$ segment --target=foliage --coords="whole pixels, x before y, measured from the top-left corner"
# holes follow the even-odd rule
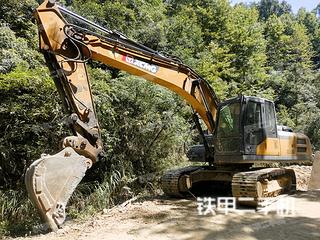
[[[170,162],[175,163],[183,158],[183,145],[188,138],[189,131],[189,127],[186,120],[190,110],[177,96],[161,87],[132,76],[122,73],[116,78],[110,80],[110,75],[98,69],[92,69],[90,74],[95,76],[99,75],[101,77],[95,77],[93,83],[93,88],[99,119],[105,119],[101,122],[103,131],[103,137],[108,153],[108,157],[107,162],[109,166],[115,165],[133,175],[140,175],[159,171],[165,168]]]
[[[8,190],[4,191],[0,190],[0,237],[8,234],[13,233],[17,234],[25,232],[28,230],[32,230],[32,226],[39,223],[38,214],[31,202],[27,197],[26,191],[16,190]]]
[[[141,43],[150,47],[156,50],[160,50],[165,43],[164,29],[165,9],[163,2],[158,0],[150,1],[139,0],[135,1],[128,0],[122,1],[103,1],[93,0],[87,1],[79,0],[75,0],[72,5],[72,8],[76,11],[81,12],[82,15],[106,27],[111,30],[115,30],[131,38],[135,39]]]
[[[39,54],[39,53],[29,47],[26,39],[24,38],[16,37],[15,32],[5,25],[1,26],[0,27],[0,68],[0,73],[7,73],[14,69],[17,65],[22,66],[25,68],[32,68],[41,67],[40,63],[42,59]]]
[[[260,19],[264,20],[264,21],[268,19],[269,17],[273,15],[280,16],[284,14],[292,13],[291,10],[291,6],[286,1],[270,0],[262,0],[256,4],[253,4],[256,6],[259,11]]]
[[[18,37],[23,37],[29,40],[33,39],[36,33],[36,29],[34,25],[31,20],[32,18],[32,14],[34,10],[37,6],[37,2],[34,0],[26,0],[22,1],[18,0],[14,0],[8,1],[4,0],[0,0],[0,22],[4,25],[9,27],[16,33]]]
[[[230,63],[230,67],[224,70],[226,74],[221,77],[229,83],[234,83],[229,86],[229,97],[242,93],[250,95],[260,95],[259,93],[264,87],[264,83],[267,77],[265,64],[266,60],[266,56],[265,52],[266,44],[262,32],[263,27],[261,23],[258,22],[258,13],[253,9],[248,9],[243,6],[236,6],[232,11],[226,25],[226,33],[222,36],[228,48],[228,54]]]
[[[24,173],[27,167],[44,152],[51,153],[58,149],[59,142],[63,134],[61,120],[63,117],[53,82],[50,77],[47,69],[43,67],[33,70],[20,67],[7,74],[0,74],[0,93],[1,97],[0,110],[0,132],[2,133],[0,137],[0,184],[2,187],[21,188]]]
[[[197,16],[192,7],[188,6],[183,6],[176,14],[168,18],[165,24],[165,29],[167,41],[166,45],[164,50],[166,54],[176,56],[181,59],[188,64],[192,65],[196,65],[196,57],[199,52],[203,51],[204,44],[203,41],[203,33],[200,25],[198,22]]]

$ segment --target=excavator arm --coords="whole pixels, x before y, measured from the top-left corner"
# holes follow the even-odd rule
[[[25,178],[28,194],[39,210],[40,214],[51,230],[56,230],[65,221],[65,209],[67,202],[88,168],[103,156],[103,146],[101,138],[99,124],[94,106],[91,90],[86,68],[86,61],[95,60],[110,66],[127,72],[163,86],[175,92],[186,100],[194,110],[194,116],[200,131],[197,115],[201,117],[210,132],[214,132],[218,100],[214,92],[206,81],[199,76],[195,71],[177,59],[165,56],[149,48],[131,40],[119,33],[104,28],[60,6],[56,5],[54,0],[46,0],[35,10],[35,16],[38,21],[40,49],[44,56],[63,103],[65,111],[69,114],[69,123],[74,135],[66,137],[63,141],[63,150],[54,155],[45,155],[35,162],[28,168]],[[66,20],[72,19],[72,23]]]

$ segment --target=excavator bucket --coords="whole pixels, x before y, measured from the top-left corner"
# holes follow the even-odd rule
[[[26,187],[30,198],[37,208],[43,220],[47,223],[49,228],[53,231],[57,231],[60,226],[65,220],[66,215],[65,213],[66,205],[70,197],[81,180],[84,176],[87,169],[91,167],[92,161],[89,159],[76,153],[71,147],[67,147],[55,155],[46,155],[32,163],[26,172],[25,179]]]

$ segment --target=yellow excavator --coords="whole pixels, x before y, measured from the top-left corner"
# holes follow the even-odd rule
[[[25,175],[25,182],[29,196],[39,211],[41,216],[51,230],[55,231],[62,225],[66,217],[65,211],[68,200],[88,169],[104,155],[99,125],[94,105],[85,63],[92,59],[163,86],[183,97],[193,110],[193,118],[201,138],[201,144],[191,147],[187,155],[192,162],[202,162],[201,166],[183,168],[167,172],[162,178],[162,187],[165,194],[172,196],[184,196],[196,183],[210,181],[222,181],[231,184],[233,197],[248,197],[256,201],[260,198],[274,196],[291,189],[295,184],[295,176],[293,170],[282,168],[252,168],[253,164],[257,163],[309,161],[312,155],[310,142],[307,136],[296,133],[284,126],[277,126],[274,103],[268,100],[249,96],[239,96],[221,103],[210,85],[192,69],[176,58],[168,57],[129,39],[121,33],[104,28],[58,5],[52,0],[46,0],[36,9],[35,14],[39,29],[40,50],[43,54],[61,98],[66,112],[69,116],[69,123],[74,135],[66,137],[63,141],[63,150],[54,155],[45,155],[31,164]],[[202,120],[207,129],[203,130],[200,120]]]

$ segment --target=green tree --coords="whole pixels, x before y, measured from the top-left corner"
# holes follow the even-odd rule
[[[216,40],[212,40],[206,51],[203,52],[200,67],[200,72],[205,74],[205,77],[218,86],[222,79],[224,83],[218,91],[225,92],[223,97],[227,97],[234,96],[241,93],[248,94],[258,95],[262,96],[266,94],[266,91],[262,91],[267,78],[265,65],[266,61],[266,56],[265,52],[266,44],[263,33],[263,25],[258,22],[258,13],[255,9],[246,7],[242,5],[238,5],[231,10],[226,21],[224,31],[220,32]]]
[[[257,8],[259,11],[260,19],[264,21],[266,21],[269,17],[273,15],[280,16],[284,14],[289,14],[292,12],[291,9],[291,5],[284,1],[281,2],[277,0],[262,0],[256,4],[254,4]]]
[[[196,14],[198,18],[199,23],[202,28],[204,44],[208,45],[212,41],[218,40],[219,41],[223,41],[223,35],[227,30],[227,24],[228,20],[231,15],[230,14],[232,8],[227,0],[217,0],[209,1],[211,0],[199,1],[191,1],[193,2],[191,6],[195,9]]]
[[[147,1],[143,0],[133,1],[129,0],[123,1],[104,1],[92,0],[88,1],[80,0],[75,0],[72,5],[72,7],[75,11],[109,29],[122,33],[151,48],[157,50],[161,50],[165,42],[164,28],[165,12],[166,10],[163,2],[158,0],[156,1]]]
[[[98,113],[103,131],[104,142],[108,151],[108,168],[112,164],[124,169],[128,175],[132,174],[139,175],[158,171],[162,169],[169,163],[176,163],[183,160],[183,148],[185,141],[188,141],[189,125],[187,122],[190,109],[177,95],[159,86],[136,77],[130,76],[121,72],[118,78],[112,80],[109,74],[105,73],[98,69],[92,69],[90,75],[94,77],[93,84],[93,89],[97,105]]]
[[[26,0],[22,1],[18,0],[14,0],[10,1],[0,0],[0,23],[3,24],[13,30],[18,37],[23,37],[29,40],[33,39],[36,34],[36,27],[34,23],[33,25],[32,18],[32,14],[35,8],[38,6],[37,1],[33,0]]]
[[[26,39],[19,37],[17,38],[14,31],[12,31],[9,27],[5,26],[0,26],[0,73],[5,73],[9,72],[14,69],[18,65],[23,66],[27,68],[34,68],[39,67],[41,62],[43,62],[42,58],[38,52],[29,47]]]
[[[297,22],[289,15],[283,15],[280,17],[273,15],[267,20],[266,26],[267,52],[268,60],[268,65],[277,71],[289,70],[295,67],[299,67],[301,69],[306,69],[310,68],[311,64],[310,58],[311,58],[313,54],[309,39],[306,30],[304,26]],[[299,66],[294,65],[298,64]]]
[[[316,105],[315,80],[315,75],[312,62],[313,53],[312,44],[309,38],[306,26],[300,21],[295,20],[291,15],[285,14],[279,17],[274,15],[270,16],[266,24],[266,28],[265,32],[267,41],[267,46],[268,64],[270,68],[270,79],[269,83],[276,93],[276,104],[279,111],[279,120],[282,124],[286,124],[299,131],[310,132],[309,127],[319,113],[319,109]]]
[[[2,133],[0,137],[0,187],[20,188],[23,183],[23,178],[26,168],[43,153],[53,153],[58,150],[60,141],[65,130],[63,126],[61,110],[56,91],[47,69],[43,67],[32,70],[20,66],[8,74],[0,74],[0,93],[1,97],[0,110],[0,132]]]
[[[307,31],[308,35],[309,38],[312,44],[313,49],[315,53],[315,54],[312,58],[313,62],[318,69],[320,66],[320,23],[317,17],[316,12],[308,12],[303,8],[298,11],[297,18],[299,23],[304,25]]]
[[[165,29],[167,42],[165,49],[165,53],[178,57],[188,64],[195,66],[197,65],[197,59],[199,52],[203,51],[204,44],[203,41],[203,35],[201,27],[198,23],[197,15],[191,6],[182,6],[180,10],[174,16],[168,17],[165,25]]]

